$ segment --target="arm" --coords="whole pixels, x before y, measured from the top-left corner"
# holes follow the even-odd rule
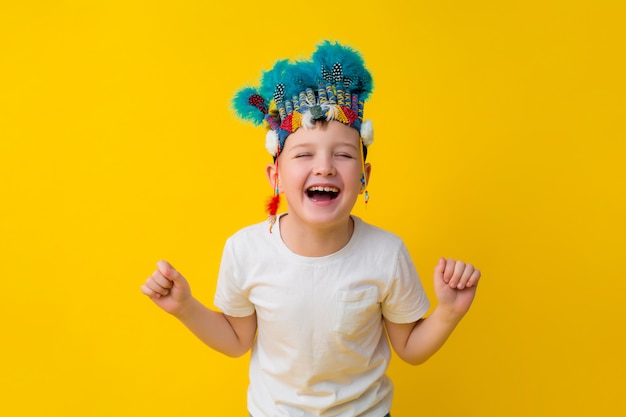
[[[233,317],[207,308],[192,296],[189,285],[184,277],[168,263],[161,260],[157,265],[157,269],[142,287],[142,292],[161,308],[177,318],[203,342],[213,349],[232,357],[237,357],[246,353],[252,346],[256,332],[256,313],[246,317]]]
[[[417,365],[424,362],[440,349],[463,317],[469,309],[474,298],[479,278],[481,273],[471,265],[460,261],[446,260],[442,258],[434,270],[435,290],[439,305],[429,317],[412,323],[404,324],[393,323],[385,318],[385,324],[391,344],[398,356],[410,364]]]

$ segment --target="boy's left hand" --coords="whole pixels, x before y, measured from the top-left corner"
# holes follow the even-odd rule
[[[434,287],[437,299],[440,306],[447,309],[452,313],[460,315],[464,315],[469,309],[475,296],[477,285],[481,275],[479,270],[474,268],[473,265],[451,259],[446,259],[442,257],[435,268],[434,273],[435,282]]]

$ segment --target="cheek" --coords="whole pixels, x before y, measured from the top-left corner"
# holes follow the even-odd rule
[[[298,191],[301,187],[303,183],[293,172],[285,173],[283,171],[282,175],[279,175],[278,180],[279,191],[282,193],[293,193]]]
[[[349,179],[350,180],[355,179],[353,180],[360,184],[361,179],[363,174],[363,171],[360,164],[358,166],[354,167],[354,166],[350,168],[349,172],[346,172],[346,174],[345,178]]]
[[[283,166],[279,167],[279,179],[283,185],[292,184],[296,184],[300,183],[306,179],[307,175],[307,170],[303,167],[290,163],[288,164],[283,164]]]

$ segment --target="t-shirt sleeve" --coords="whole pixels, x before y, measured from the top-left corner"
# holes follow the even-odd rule
[[[399,250],[395,272],[385,297],[382,304],[382,312],[384,317],[390,321],[396,323],[412,323],[422,318],[428,311],[430,307],[430,303],[423,287],[411,258],[404,244],[402,244]]]
[[[215,306],[227,315],[235,317],[245,317],[251,315],[255,312],[254,304],[251,303],[248,296],[248,292],[244,287],[244,278],[241,276],[235,256],[235,250],[232,238],[226,241],[223,252],[218,277],[218,281],[214,301]]]

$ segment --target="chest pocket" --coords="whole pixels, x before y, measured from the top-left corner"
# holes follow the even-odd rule
[[[358,333],[374,321],[380,320],[380,306],[378,302],[378,287],[371,287],[363,290],[345,291],[337,291],[337,307],[334,326],[335,331],[348,335]]]

